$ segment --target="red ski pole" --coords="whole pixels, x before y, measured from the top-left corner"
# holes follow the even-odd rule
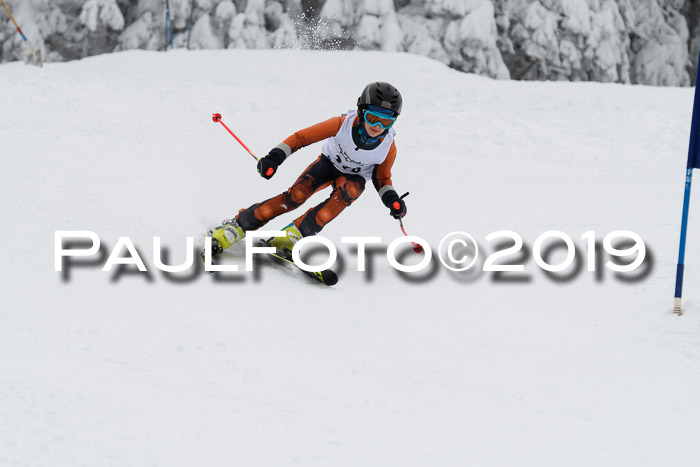
[[[412,242],[411,243],[413,244],[414,248],[413,247],[414,252],[419,253],[423,252],[423,247],[419,244]],[[403,225],[402,219],[399,219],[400,226],[405,236],[408,236],[405,229]],[[397,210],[400,206],[398,202],[394,202],[394,208]],[[400,197],[402,199],[410,194],[407,192]]]
[[[215,122],[219,122],[248,152],[257,162],[258,159],[248,147],[236,136],[233,132],[221,119],[221,114],[217,113],[214,113],[213,116],[212,120]]]

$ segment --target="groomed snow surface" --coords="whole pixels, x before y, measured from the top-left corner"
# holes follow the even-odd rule
[[[502,82],[460,73],[424,58],[405,54],[231,50],[163,53],[133,51],[34,68],[15,63],[0,66],[1,232],[5,247],[0,282],[0,466],[555,466],[696,466],[700,460],[700,290],[700,207],[691,202],[683,317],[671,313],[693,90],[584,83]],[[173,265],[185,260],[185,241],[243,208],[283,191],[320,152],[320,143],[296,152],[269,182],[257,176],[254,160],[210,116],[215,111],[260,156],[295,131],[353,108],[363,86],[374,80],[390,81],[404,93],[404,111],[396,125],[398,154],[392,177],[398,192],[410,191],[405,228],[436,248],[445,234],[460,230],[472,234],[483,248],[478,267],[494,248],[484,237],[503,228],[519,232],[530,250],[507,259],[525,264],[525,273],[451,273],[434,258],[435,270],[402,277],[390,267],[381,250],[372,256],[371,274],[356,272],[357,254],[339,241],[341,236],[381,236],[384,248],[402,233],[372,188],[321,233],[335,243],[346,262],[338,285],[328,289],[295,272],[260,263],[258,277],[244,272],[215,276],[198,271],[166,276],[154,268],[152,238],[159,235]],[[600,275],[586,270],[584,232],[594,230],[598,239],[619,228],[634,231],[645,240],[649,253],[642,279],[623,281],[599,262]],[[554,281],[537,267],[530,252],[537,235],[552,229],[565,231],[575,241],[583,267],[564,281]],[[54,271],[54,231],[91,230],[103,239],[102,259],[61,273]],[[119,236],[131,237],[150,271],[100,272]],[[276,230],[328,195],[325,191],[295,212],[267,224]],[[225,260],[242,266],[244,250],[236,246]],[[564,259],[560,248],[550,262]],[[421,259],[411,252],[405,262]]]

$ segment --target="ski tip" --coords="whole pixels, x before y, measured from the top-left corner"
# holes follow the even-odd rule
[[[336,285],[338,281],[338,277],[336,273],[330,270],[321,271],[322,281],[325,285],[331,286]]]
[[[329,286],[333,286],[337,284],[338,280],[337,276],[334,275],[334,278],[330,280],[325,280],[327,281],[323,282]]]

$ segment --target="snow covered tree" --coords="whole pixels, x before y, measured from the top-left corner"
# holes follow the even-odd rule
[[[449,22],[444,39],[444,47],[450,59],[450,65],[455,68],[464,71],[472,72],[500,79],[510,79],[510,73],[503,60],[497,44],[497,27],[495,22],[494,7],[490,1],[480,1],[470,0],[452,3],[447,0],[447,4],[452,8],[452,14],[462,14],[462,17]],[[440,7],[445,8],[446,0],[436,0],[441,2]]]
[[[277,48],[285,48],[298,47],[299,43],[294,25],[288,14],[284,12],[283,4],[273,0],[266,6],[264,0],[248,0],[244,12],[234,16],[228,31],[229,42],[227,48],[249,48],[260,49],[272,47]]]
[[[514,46],[513,54],[504,55],[513,76],[520,79],[551,79],[607,81],[667,85],[688,85],[689,79],[686,69],[689,34],[686,20],[678,11],[683,2],[679,0],[559,0],[515,0],[510,6],[511,29],[510,33]]]
[[[360,18],[355,39],[357,48],[367,50],[398,51],[403,49],[401,44],[403,39],[402,33],[394,7],[393,0],[364,0],[360,9]]]
[[[220,49],[225,48],[229,41],[228,35],[228,31],[233,20],[237,12],[236,4],[231,0],[224,0],[215,5],[209,0],[207,0],[197,5],[195,13],[191,32],[190,45],[190,49]],[[181,33],[184,38],[185,29]]]
[[[498,42],[498,28],[496,22],[496,14],[493,3],[487,0],[427,0],[425,3],[414,2],[401,9],[398,14],[403,34],[403,49],[409,52],[422,54],[441,61],[457,69],[482,74],[496,78],[509,78],[509,73],[501,55]]]
[[[268,43],[271,48],[299,48],[299,42],[295,26],[292,20],[284,11],[282,4],[276,1],[271,1],[265,9],[264,14],[266,30],[269,31],[268,38]]]
[[[47,0],[5,0],[13,13],[28,41],[41,50],[41,54],[46,61],[59,61],[65,59],[61,54],[55,53],[47,42],[53,36],[62,34],[67,28],[67,21],[66,17],[57,5]],[[24,52],[27,46],[15,28],[9,17],[5,15],[4,9],[0,9],[0,42],[2,46],[0,50],[0,62],[14,61],[23,59]]]
[[[442,35],[444,34],[445,22],[442,18],[427,18],[410,13],[404,9],[398,16],[402,30],[404,32],[403,47],[406,52],[429,57],[449,65],[450,59],[441,42]]]
[[[333,49],[347,49],[356,46],[355,36],[355,32],[359,6],[358,2],[346,0],[326,0],[319,14],[317,21],[310,29],[312,48]]]
[[[164,49],[167,41],[166,28],[166,2],[162,0],[137,0],[135,19],[124,31],[119,37],[115,50],[124,50],[136,48],[154,50]],[[192,0],[169,0],[170,14],[173,30],[173,47],[185,47],[187,42],[187,30],[189,26],[189,22]],[[203,15],[208,15],[213,8],[214,2],[210,0],[195,0],[195,20]],[[200,25],[200,29],[204,26]]]
[[[88,28],[88,30],[94,32],[101,28],[110,29],[116,31],[123,29],[124,25],[124,19],[118,6],[115,0],[87,0],[83,6],[80,16],[80,22]]]
[[[262,49],[266,47],[265,21],[264,16],[265,0],[248,0],[245,11],[235,16],[231,24],[228,34],[231,40],[227,48],[243,48]]]
[[[696,86],[697,84],[696,80],[699,66],[698,59],[700,52],[700,27],[696,27],[690,43],[690,60],[691,66],[689,72],[692,86]]]
[[[164,48],[165,38],[164,34],[165,20],[165,6],[163,0],[138,0],[135,17],[138,18],[127,27],[124,30],[119,36],[115,50],[141,49],[154,50],[158,50]]]
[[[192,28],[190,42],[190,49],[220,49],[224,48],[224,40],[220,35],[215,32],[217,28],[213,24],[212,19],[210,15],[202,15],[197,19]]]
[[[141,49],[156,50],[163,47],[163,42],[162,27],[156,19],[156,15],[151,10],[146,10],[140,15],[138,19],[127,27],[120,36],[115,50]],[[157,36],[160,30],[160,37]]]
[[[682,2],[670,0],[666,1],[648,0],[632,0],[635,10],[635,23],[633,31],[631,47],[634,55],[631,61],[631,73],[633,82],[642,84],[686,86],[690,85],[690,78],[686,67],[688,63],[688,47],[689,33],[686,19],[676,10],[681,6]]]
[[[582,51],[581,69],[574,74],[575,79],[609,82],[629,83],[629,35],[627,31],[630,19],[625,20],[618,6],[618,2],[611,0],[602,0],[599,7],[590,12],[590,28],[586,31],[585,46]]]
[[[190,45],[196,49],[235,48],[294,48],[402,51],[428,56],[461,70],[498,78],[563,80],[581,80],[658,85],[687,85],[694,82],[700,45],[700,0],[195,0]],[[47,61],[69,60],[114,50],[139,49],[162,50],[166,41],[165,20],[165,0],[7,0],[29,40],[38,45]],[[25,45],[8,18],[3,15],[0,19],[0,62],[22,59]],[[186,47],[192,0],[169,0],[175,47]]]
[[[511,36],[514,48],[513,54],[505,56],[513,77],[520,79],[567,79],[566,65],[568,65],[570,74],[572,69],[580,69],[579,41],[578,34],[590,29],[590,19],[588,15],[588,6],[584,0],[585,12],[581,11],[581,2],[564,0],[560,3],[577,3],[563,7],[560,11],[575,15],[573,17],[558,14],[539,1],[518,0],[511,5],[510,12]],[[560,21],[570,28],[565,35],[563,50],[560,49],[559,38],[559,25]],[[561,62],[564,57],[565,65]]]
[[[214,10],[213,23],[217,30],[227,32],[230,27],[231,22],[235,16],[238,10],[234,2],[230,0],[224,0],[219,2]]]
[[[81,57],[114,51],[114,43],[115,43],[118,37],[119,33],[124,27],[125,23],[124,18],[115,0],[87,0],[83,5],[79,18],[79,21],[87,30],[81,43],[82,46]]]
[[[681,12],[688,21],[688,27],[690,31],[689,50],[689,58],[691,65],[689,69],[689,73],[691,81],[691,85],[695,86],[698,67],[698,58],[700,50],[700,1],[685,1]]]

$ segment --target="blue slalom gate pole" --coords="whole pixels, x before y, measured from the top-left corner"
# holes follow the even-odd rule
[[[193,13],[195,8],[195,0],[192,0],[191,7],[191,11],[188,24],[187,48],[189,51],[190,47],[190,40],[193,17]]]
[[[168,47],[168,25],[169,9],[168,5],[167,0],[165,0],[164,3],[165,10],[164,25],[164,51],[167,51]]]
[[[692,179],[693,167],[686,169],[686,176],[684,200],[682,219],[680,239],[679,254],[676,275],[676,279],[674,301],[674,313],[681,315],[682,313],[681,303],[684,269],[684,262],[687,226]]]
[[[698,93],[698,86],[700,83],[700,58],[699,56],[698,67],[698,72],[696,76],[696,81],[689,147],[685,181],[685,188],[680,240],[675,289],[674,302],[674,313],[681,316],[682,312],[681,302],[682,300],[682,291],[684,271],[684,262],[686,239],[692,176],[693,169],[697,167],[700,160],[700,93]]]
[[[170,47],[172,50],[173,46],[173,26],[169,1],[169,0],[168,1],[168,15],[169,29]]]
[[[173,46],[173,31],[171,15],[170,6],[169,0],[166,0],[166,20],[165,29],[166,27],[165,36],[165,49],[167,52],[168,46],[168,42],[172,50]]]

